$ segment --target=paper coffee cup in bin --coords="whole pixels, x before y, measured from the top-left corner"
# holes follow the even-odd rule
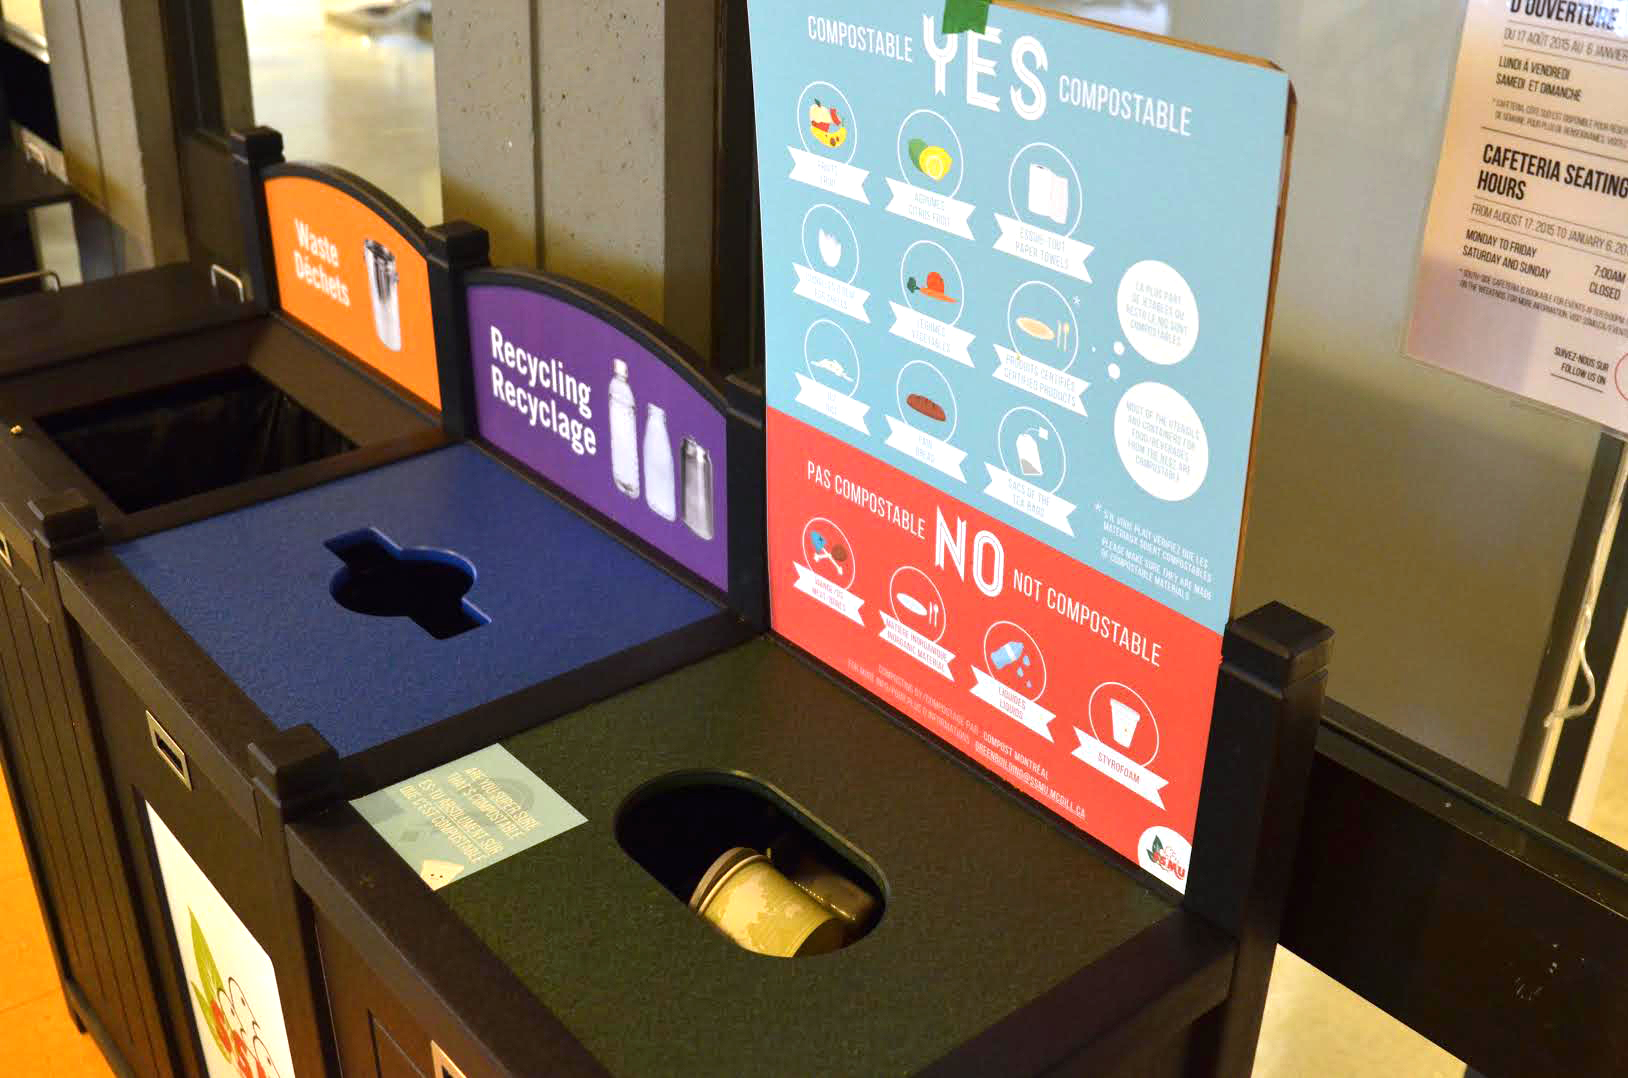
[[[1134,708],[1116,699],[1111,699],[1109,703],[1112,716],[1113,737],[1120,746],[1128,749],[1131,745],[1140,722],[1143,716]]]
[[[693,910],[744,949],[762,955],[788,958],[823,954],[840,948],[846,938],[843,921],[777,870],[765,855],[739,846],[721,855],[704,874],[689,903]]]

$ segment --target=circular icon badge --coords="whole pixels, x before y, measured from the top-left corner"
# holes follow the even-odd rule
[[[813,323],[805,334],[804,349],[806,371],[813,380],[852,398],[859,387],[861,374],[860,361],[853,340],[840,325],[828,319],[822,319]]]
[[[828,204],[818,204],[810,209],[802,221],[801,236],[804,265],[849,284],[853,283],[859,271],[859,245],[857,234],[848,218],[839,210]]]
[[[940,590],[926,573],[912,566],[904,566],[896,570],[889,582],[888,593],[891,611],[896,620],[935,643],[942,639],[947,629],[947,616]]]
[[[965,307],[965,281],[958,264],[944,247],[930,240],[919,240],[908,247],[900,264],[900,288],[904,301],[912,310],[952,326],[959,322]]]
[[[1045,691],[1048,677],[1046,662],[1038,644],[1028,631],[1010,621],[998,621],[990,626],[983,639],[983,659],[988,663],[988,671],[1000,682],[1031,701],[1038,701]]]
[[[1014,156],[1009,172],[1008,183],[1009,197],[1014,217],[1030,226],[1071,237],[1079,226],[1083,213],[1083,189],[1078,172],[1067,156],[1054,146],[1038,142],[1027,145]]]
[[[1067,451],[1057,426],[1045,415],[1036,409],[1023,406],[1010,410],[1003,419],[998,432],[998,451],[1002,466],[1007,473],[1052,493],[1059,490],[1067,475]]]
[[[1087,703],[1087,716],[1093,736],[1099,741],[1114,748],[1140,767],[1150,766],[1157,757],[1161,744],[1161,736],[1153,711],[1142,696],[1129,686],[1116,682],[1109,682],[1098,686]]]
[[[915,360],[902,366],[896,385],[896,402],[900,419],[916,430],[948,443],[954,436],[958,423],[958,407],[955,396],[947,378],[932,364],[924,360]]]
[[[804,149],[846,164],[852,162],[857,145],[857,123],[849,101],[839,88],[828,82],[814,82],[803,90],[796,107],[796,121],[801,143]]]
[[[803,530],[802,541],[804,562],[808,567],[847,590],[851,591],[857,576],[857,563],[852,545],[841,528],[828,518],[818,517],[809,521]]]
[[[1036,361],[1066,371],[1073,366],[1078,356],[1080,334],[1076,314],[1063,294],[1050,284],[1039,281],[1030,281],[1020,286],[1010,297],[1007,312],[1007,325],[1012,351]]]
[[[918,109],[905,117],[896,136],[896,153],[901,178],[908,184],[941,193],[953,199],[959,192],[965,174],[962,143],[952,125],[940,114],[928,109]]]

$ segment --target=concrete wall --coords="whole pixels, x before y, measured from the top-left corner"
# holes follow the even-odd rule
[[[606,0],[588,5],[572,0],[527,0],[498,7],[473,0],[437,0],[436,10],[437,103],[446,216],[465,216],[493,230],[495,261],[534,264],[586,280],[630,302],[704,354],[710,352],[713,196],[712,165],[717,0]]]
[[[52,0],[45,12],[53,84],[69,180],[119,228],[120,266],[134,269],[187,258],[188,250],[169,86],[170,82],[157,0]]]

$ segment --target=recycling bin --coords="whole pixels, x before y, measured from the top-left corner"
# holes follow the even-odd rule
[[[193,1074],[171,1047],[173,1021],[153,990],[155,956],[131,898],[131,857],[117,819],[117,789],[108,787],[101,735],[84,703],[84,671],[67,630],[55,568],[58,559],[89,544],[132,539],[447,445],[435,404],[353,345],[345,326],[277,301],[275,258],[295,241],[264,227],[264,213],[247,216],[252,261],[265,256],[252,303],[218,301],[212,273],[184,266],[142,273],[0,303],[0,325],[10,329],[0,349],[0,617],[4,740],[8,774],[70,1011],[118,1064],[139,1075]],[[417,252],[425,277],[448,272],[443,232],[432,235],[366,182],[318,166],[280,165],[280,139],[266,132],[254,144],[263,159],[240,170],[245,206],[264,202],[265,171],[286,170],[362,218],[382,221],[401,250]],[[425,327],[433,323],[428,286],[416,293]]]
[[[1238,937],[1197,912],[1257,824],[1229,786],[1237,757],[1207,776],[1199,837],[1228,852],[1197,866],[1188,901],[1028,807],[1021,797],[960,764],[905,720],[777,639],[765,637],[290,826],[292,873],[313,914],[341,1069],[346,1075],[715,1074],[1216,1074],[1198,1063],[1206,1023],[1221,1020],[1233,994]],[[792,895],[822,875],[868,913],[850,919],[845,945],[797,955],[741,937],[695,909],[717,855],[743,848],[769,856],[744,858],[760,872],[795,879]],[[1277,607],[1245,619],[1226,645],[1241,681],[1220,693],[1214,727],[1231,750],[1248,754],[1238,718],[1275,696],[1260,677],[1248,678],[1250,641],[1316,639],[1296,676],[1318,685],[1327,632]],[[510,813],[480,821],[505,848],[468,862],[452,827],[418,811],[428,799],[449,809],[484,780],[486,797],[506,795]],[[750,879],[734,918],[758,929],[794,923],[787,901]],[[1304,754],[1308,762],[1320,692],[1300,701]],[[541,841],[512,838],[500,825],[527,814],[540,822]],[[423,874],[426,860],[449,865],[441,879]]]
[[[472,435],[456,444],[173,528],[97,544],[57,559],[69,647],[82,661],[87,718],[103,739],[116,824],[130,841],[136,915],[153,956],[159,1002],[176,1019],[174,1053],[189,1074],[336,1074],[312,923],[295,898],[283,825],[336,800],[356,796],[737,644],[758,629],[762,582],[762,432],[749,389],[716,384],[656,328],[582,286],[531,272],[484,270],[467,273],[470,343],[457,357],[466,377],[449,379],[447,424],[467,423]],[[599,405],[616,369],[624,369],[640,409],[640,497],[629,497],[614,484],[608,412]],[[708,450],[710,495],[683,513],[684,438]],[[541,421],[529,393],[544,386],[568,404]],[[664,414],[671,464],[646,417]],[[494,389],[493,364],[516,379]]]

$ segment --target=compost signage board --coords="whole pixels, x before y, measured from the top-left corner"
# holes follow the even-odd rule
[[[1407,351],[1415,358],[1598,422],[1628,432],[1628,92],[1628,0],[1561,2],[1554,0],[1469,0],[1439,169],[1421,251]]]
[[[769,549],[774,627],[1062,817],[1179,887],[1184,886],[1219,659],[1239,549],[1292,108],[1289,79],[1272,67],[1018,7],[995,5],[984,33],[941,33],[942,3],[827,2],[750,5],[764,243],[768,416]]]

